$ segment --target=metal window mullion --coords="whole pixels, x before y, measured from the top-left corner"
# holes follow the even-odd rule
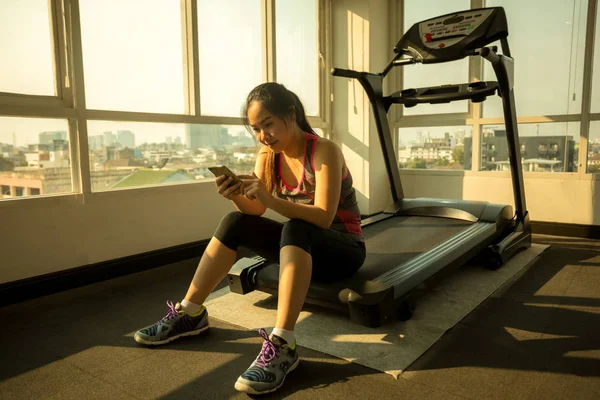
[[[275,0],[262,0],[261,4],[262,26],[262,45],[263,63],[263,80],[267,82],[276,80],[276,59],[275,16]]]
[[[72,173],[73,179],[78,178],[78,181],[74,185],[84,197],[91,192],[91,183],[89,159],[87,127],[83,61],[81,29],[80,21],[79,0],[65,0],[66,33],[69,57],[72,73],[72,81],[75,117],[69,120],[70,133],[71,147],[72,170],[78,167],[80,169]]]
[[[59,32],[62,20],[60,11],[56,9],[59,5],[57,0],[47,0],[49,15],[50,35],[52,46],[52,61],[54,80],[55,96],[62,100],[63,87],[62,80],[63,73],[62,62],[65,58],[60,56],[60,36]]]
[[[185,111],[186,114],[197,115],[201,115],[200,88],[199,42],[198,25],[197,0],[181,0],[182,19],[182,44],[183,48]]]
[[[391,0],[389,3],[388,26],[388,40],[390,49],[399,40],[402,35],[403,24],[402,13],[403,2],[400,0]],[[399,133],[397,125],[401,120],[404,107],[400,105],[390,107],[388,114],[389,127],[393,130],[392,135],[393,145],[397,154],[399,148]],[[400,90],[402,83],[402,74],[403,70],[401,66],[400,68],[394,68],[389,72],[387,82],[385,83],[384,90],[390,93]]]
[[[191,35],[191,2],[186,0],[180,0],[181,22],[182,55],[183,82],[184,104],[184,114],[192,114],[194,109],[193,76],[193,61],[190,33]]]
[[[523,116],[517,117],[518,124],[539,123],[568,122],[575,122],[580,121],[582,116],[579,114],[562,114],[564,115],[528,116]],[[480,121],[481,124],[504,124],[504,117],[488,117],[486,118],[481,118]]]
[[[318,91],[317,95],[318,103],[318,114],[317,116],[326,122],[328,118],[328,111],[327,102],[325,102],[328,84],[330,79],[328,71],[330,71],[328,63],[329,58],[327,54],[328,47],[327,44],[327,12],[325,2],[324,0],[315,0],[316,14],[317,18],[316,25],[317,32],[316,36],[317,40],[317,65]]]
[[[472,132],[471,139],[472,146],[471,153],[471,158],[472,162],[471,167],[471,171],[479,171],[481,168],[481,143],[482,121],[481,123],[482,112],[484,105],[483,103],[476,103],[469,101],[469,112],[471,119]],[[469,82],[479,81],[483,81],[483,61],[482,57],[469,57]],[[470,9],[477,9],[485,6],[485,0],[470,0]]]
[[[86,110],[86,116],[88,120],[106,120],[117,121],[140,122],[165,123],[200,124],[205,124],[240,125],[239,117],[204,116],[200,116],[184,114],[169,114],[151,113],[123,111],[105,110]]]
[[[318,34],[321,39],[322,47],[321,51],[324,57],[324,64],[322,72],[323,78],[321,88],[319,95],[322,119],[325,126],[325,134],[328,139],[333,139],[332,129],[333,123],[332,109],[333,105],[331,100],[333,95],[333,80],[330,73],[332,66],[332,50],[333,46],[332,21],[332,0],[320,0],[321,9],[318,15],[319,21],[319,29]]]
[[[199,45],[198,20],[198,7],[197,0],[191,0],[190,9],[190,13],[191,33],[189,30],[188,32],[191,38],[191,44],[192,64],[193,66],[191,82],[193,82],[193,88],[194,114],[200,116],[201,114],[201,102],[200,79],[200,68]]]
[[[404,24],[405,2],[404,0],[399,0],[399,4],[396,8],[396,14],[394,14],[397,24],[393,29],[399,36],[396,40],[397,43],[404,33],[405,29]],[[404,67],[399,67],[396,72],[393,68],[390,74],[394,74],[395,87],[399,90],[405,89],[404,84]],[[403,119],[404,115],[404,106],[396,106],[395,117],[395,122],[399,122]]]
[[[32,105],[22,106],[24,105],[15,105],[11,106],[3,106],[1,109],[0,116],[28,118],[45,118],[62,119],[75,118],[75,110],[71,108],[57,107],[51,107]]]
[[[394,125],[398,127],[412,127],[435,126],[443,126],[447,125],[451,126],[469,124],[473,121],[470,114],[464,113],[452,113],[450,114],[437,114],[419,115],[419,114],[401,117],[403,118]]]
[[[581,177],[587,174],[587,164],[588,146],[591,115],[591,104],[593,73],[593,60],[594,54],[597,4],[597,0],[588,0],[587,18],[586,27],[586,37],[584,55],[583,88],[582,95],[582,105],[580,131],[579,146],[579,162],[578,174]]]

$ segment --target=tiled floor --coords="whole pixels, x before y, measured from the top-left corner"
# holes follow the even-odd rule
[[[542,258],[503,294],[490,298],[448,333],[397,380],[388,375],[307,349],[301,349],[302,362],[280,391],[262,398],[332,399],[600,399],[600,243],[578,239],[537,236],[534,241],[551,245]],[[232,384],[259,352],[261,340],[256,334],[212,319],[213,328],[200,338],[179,341],[162,348],[149,349],[138,346],[131,337],[135,330],[163,317],[166,299],[178,300],[185,291],[198,260],[183,262],[6,307],[0,309],[0,399],[106,399],[149,398],[224,399],[248,397],[235,391]]]

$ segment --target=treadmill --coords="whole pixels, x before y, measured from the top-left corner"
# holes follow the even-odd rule
[[[415,309],[415,298],[424,293],[427,286],[442,279],[453,269],[475,258],[492,270],[500,267],[517,252],[531,246],[531,230],[525,199],[513,86],[514,62],[510,55],[506,15],[502,6],[467,10],[444,15],[414,24],[396,44],[393,58],[381,73],[360,72],[336,68],[331,71],[334,76],[357,79],[367,93],[373,110],[391,188],[393,203],[382,212],[362,220],[362,227],[366,242],[367,256],[363,266],[351,277],[343,281],[327,284],[311,282],[305,302],[335,310],[349,316],[353,322],[369,327],[377,327],[394,319],[409,320]],[[394,103],[410,107],[422,103],[444,103],[467,99],[479,103],[496,94],[502,97],[515,206],[475,201],[404,197],[387,112]],[[492,64],[497,80],[407,89],[384,96],[382,82],[392,68],[415,63],[429,64],[455,61],[469,56],[481,57]],[[280,265],[257,255],[239,259],[229,272],[229,285],[232,292],[243,294],[256,290],[277,295]],[[503,53],[498,55],[496,46],[484,47],[499,40]]]

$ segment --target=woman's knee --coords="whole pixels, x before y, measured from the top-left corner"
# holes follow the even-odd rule
[[[300,219],[291,219],[285,223],[282,233],[280,247],[283,247],[287,245],[293,245],[301,248],[310,253],[311,251],[310,247],[312,233],[319,228],[315,225]]]
[[[238,211],[234,211],[223,216],[214,234],[217,239],[226,246],[233,250],[237,250],[241,234],[242,227],[244,223],[245,216],[246,215]]]

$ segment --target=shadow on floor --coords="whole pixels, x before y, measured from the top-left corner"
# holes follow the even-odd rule
[[[600,338],[597,333],[600,329],[600,265],[599,261],[600,249],[598,243],[581,239],[543,238],[535,241],[551,245],[536,264],[530,269],[501,297],[490,297],[437,343],[436,349],[427,353],[410,367],[410,371],[451,368],[468,366],[498,369],[542,371],[586,377],[600,377]],[[574,242],[581,243],[581,249],[573,249]]]

